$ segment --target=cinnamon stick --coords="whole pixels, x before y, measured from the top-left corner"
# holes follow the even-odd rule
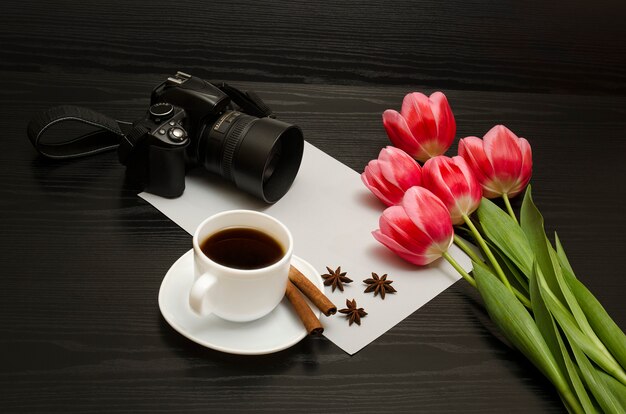
[[[335,314],[338,308],[305,276],[297,269],[291,265],[289,273],[289,279],[293,284],[297,286],[300,291],[325,315],[328,316]]]
[[[297,314],[303,323],[308,334],[321,334],[324,330],[319,320],[315,315],[300,292],[291,281],[287,281],[287,285],[285,295],[289,300],[294,308]]]

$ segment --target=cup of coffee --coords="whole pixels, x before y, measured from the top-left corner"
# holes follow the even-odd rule
[[[242,322],[258,319],[270,313],[280,302],[284,295],[288,278],[293,248],[292,236],[286,226],[276,219],[266,214],[249,210],[232,210],[219,213],[208,218],[199,225],[193,236],[194,266],[194,283],[189,294],[189,303],[192,310],[200,315],[214,314],[229,321]]]

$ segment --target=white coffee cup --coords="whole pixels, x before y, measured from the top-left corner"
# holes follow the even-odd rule
[[[285,292],[293,250],[293,242],[291,234],[285,225],[276,219],[266,214],[249,210],[230,210],[213,215],[202,222],[195,231],[193,238],[194,264],[194,282],[189,295],[189,303],[192,310],[200,315],[214,314],[229,321],[242,322],[258,319],[270,313],[281,301]],[[284,254],[278,261],[266,267],[254,269],[239,269],[222,265],[210,259],[201,249],[201,244],[214,234],[223,230],[236,227],[251,228],[262,232],[272,237],[282,246]]]

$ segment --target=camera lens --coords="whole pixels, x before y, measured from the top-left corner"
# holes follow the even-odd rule
[[[281,154],[281,149],[282,145],[281,142],[277,142],[275,146],[272,148],[271,152],[268,157],[267,164],[264,170],[263,179],[264,185],[272,176],[276,168],[279,163]]]
[[[199,147],[199,159],[204,160],[204,168],[231,181],[239,188],[269,203],[275,203],[288,191],[296,176],[301,162],[304,144],[302,132],[298,127],[270,118],[259,118],[236,111],[227,111],[205,129]]]

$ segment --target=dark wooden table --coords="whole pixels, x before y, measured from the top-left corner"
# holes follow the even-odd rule
[[[144,113],[152,87],[177,69],[259,91],[283,120],[301,125],[307,140],[359,172],[388,142],[380,121],[383,109],[398,108],[406,92],[444,90],[456,115],[459,137],[484,134],[493,124],[502,123],[530,141],[534,151],[534,195],[551,231],[557,229],[578,275],[598,297],[622,328],[626,328],[624,253],[626,249],[626,95],[624,2],[548,4],[544,2],[400,2],[393,5],[359,2],[295,5],[288,2],[169,3],[145,1],[126,5],[86,2],[73,4],[4,2],[0,23],[0,180],[0,412],[300,412],[564,412],[557,395],[534,367],[504,341],[489,320],[476,293],[462,280],[354,356],[349,356],[323,337],[307,338],[290,349],[268,356],[246,357],[224,354],[198,346],[173,331],[160,315],[156,299],[160,283],[169,266],[191,246],[191,237],[128,188],[114,152],[72,161],[55,162],[38,157],[25,136],[26,124],[34,112],[61,103],[84,105],[122,119],[133,120]]]

